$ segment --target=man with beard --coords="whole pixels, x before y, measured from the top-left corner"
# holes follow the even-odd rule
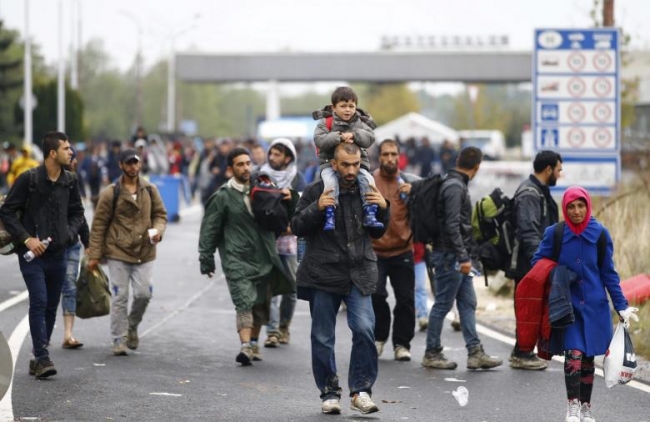
[[[296,161],[297,156],[294,144],[288,138],[278,138],[273,141],[269,148],[266,161],[259,170],[268,174],[275,180],[278,187],[282,189],[290,188],[297,192],[302,192],[306,185],[303,175],[297,170]],[[295,308],[296,300],[296,293],[275,296],[271,301],[270,318],[267,328],[267,338],[263,346],[274,348],[281,344],[289,344],[290,340],[289,328]],[[286,272],[294,281],[298,265],[297,258],[297,239],[291,232],[290,227],[276,240],[276,248]]]
[[[372,249],[370,239],[383,236],[389,219],[389,205],[374,185],[365,196],[365,201],[378,207],[376,218],[381,222],[381,226],[367,227],[362,225],[363,209],[357,178],[361,164],[361,150],[357,144],[342,142],[335,148],[331,165],[336,174],[340,189],[335,228],[329,232],[324,230],[325,211],[328,206],[334,206],[336,201],[331,195],[332,188],[324,190],[323,180],[310,184],[304,191],[290,224],[293,234],[306,238],[306,252],[297,273],[298,298],[309,301],[311,319],[311,338],[312,372],[320,393],[322,413],[338,415],[341,411],[340,400],[342,391],[339,385],[335,354],[335,338],[337,313],[342,302],[347,305],[347,321],[353,337],[349,368],[348,384],[351,398],[351,408],[365,414],[377,412],[379,408],[371,399],[373,385],[377,377],[378,365],[374,337],[375,319],[370,295],[375,291],[377,280],[376,256]]]
[[[77,241],[79,229],[83,222],[84,210],[81,200],[76,177],[64,168],[70,164],[72,153],[67,135],[61,132],[49,132],[44,135],[42,142],[42,150],[45,158],[43,164],[33,169],[26,170],[17,177],[0,210],[0,217],[6,229],[16,241],[19,266],[29,294],[29,322],[34,358],[29,361],[29,374],[41,379],[55,375],[57,371],[49,356],[49,346],[56,319],[56,314],[66,273],[66,264],[65,253],[66,247]],[[27,251],[31,252],[32,258],[28,260]]]
[[[513,262],[516,262],[516,266],[509,275],[515,280],[515,291],[518,284],[532,267],[531,261],[542,239],[546,228],[558,222],[558,207],[551,195],[549,187],[555,186],[562,171],[562,160],[561,155],[553,151],[545,150],[538,153],[533,161],[534,173],[520,184],[513,198],[514,202],[513,211],[515,218],[515,246],[513,252]],[[515,344],[510,359],[510,366],[517,369],[532,370],[543,370],[548,366],[547,362],[538,358],[534,352],[525,353],[519,350],[518,345]]]
[[[389,336],[391,320],[391,312],[387,299],[387,278],[389,278],[395,297],[395,301],[392,339],[395,361],[410,361],[410,341],[414,338],[415,322],[414,288],[415,280],[412,234],[410,228],[407,204],[401,197],[410,191],[410,185],[405,183],[400,176],[398,165],[400,150],[399,144],[394,139],[386,139],[379,146],[379,167],[373,173],[379,193],[391,203],[391,221],[383,237],[372,241],[374,251],[377,255],[378,279],[376,292],[371,296],[376,320],[375,329],[375,338],[378,356],[382,354],[384,345]]]
[[[240,351],[235,361],[245,366],[251,365],[252,361],[262,361],[257,341],[262,325],[268,323],[270,298],[275,295],[295,293],[294,282],[285,272],[276,249],[274,232],[260,229],[253,216],[249,194],[251,179],[251,163],[250,152],[246,149],[238,147],[231,150],[227,156],[227,170],[234,176],[208,199],[200,229],[199,250],[200,272],[212,277],[216,270],[214,252],[218,247],[222,268],[236,312],[236,326],[241,344]],[[289,189],[284,189],[285,200],[291,200],[291,193]]]
[[[156,246],[162,239],[166,226],[167,214],[159,193],[155,186],[139,177],[142,160],[134,149],[123,150],[118,162],[123,175],[101,192],[94,215],[90,237],[88,269],[93,272],[103,257],[107,258],[113,297],[111,304],[111,334],[113,347],[112,351],[115,356],[127,356],[127,349],[135,350],[139,347],[138,326],[141,321],[152,296],[152,284],[153,262],[156,257]],[[128,312],[129,292],[130,286],[133,290],[133,299],[130,312]]]

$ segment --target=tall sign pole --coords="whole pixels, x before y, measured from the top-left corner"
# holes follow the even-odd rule
[[[33,141],[32,126],[32,74],[31,51],[30,31],[29,27],[30,5],[30,0],[25,0],[25,27],[24,64],[24,134],[25,136],[24,141],[25,145],[31,145]]]
[[[63,9],[62,0],[59,0],[58,4],[59,8],[58,14],[59,22],[59,32],[58,36],[59,50],[58,73],[57,116],[57,130],[61,132],[65,132],[65,52],[63,40]]]

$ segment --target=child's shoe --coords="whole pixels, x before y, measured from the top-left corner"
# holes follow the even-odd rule
[[[324,231],[333,231],[335,228],[335,207],[333,206],[327,206],[325,209],[325,216],[326,218],[324,227]]]
[[[385,225],[376,219],[376,214],[378,210],[378,204],[372,204],[364,207],[363,212],[363,226],[366,227],[379,228],[383,228]]]

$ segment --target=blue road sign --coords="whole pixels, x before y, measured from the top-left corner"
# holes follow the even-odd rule
[[[535,29],[535,45],[533,57],[533,93],[532,122],[533,143],[535,150],[550,149],[575,158],[581,164],[569,166],[574,170],[581,166],[603,170],[603,164],[593,157],[604,157],[608,159],[607,171],[611,173],[611,165],[617,166],[616,174],[620,174],[620,53],[619,46],[620,36],[616,28],[597,28],[593,29]],[[604,191],[609,189],[612,178],[606,178],[597,186]],[[599,174],[595,171],[581,170],[581,174]]]

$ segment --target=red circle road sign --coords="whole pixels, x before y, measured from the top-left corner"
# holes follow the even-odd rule
[[[585,93],[586,89],[586,85],[585,81],[581,78],[571,78],[567,84],[567,88],[570,95],[574,97],[581,97]]]
[[[586,137],[585,133],[582,129],[578,128],[573,128],[568,131],[567,137],[569,144],[575,148],[581,147],[586,141]]]
[[[579,72],[583,70],[586,66],[587,60],[583,54],[579,52],[573,52],[568,56],[567,61],[569,68],[574,72]]]
[[[594,92],[596,96],[601,97],[606,97],[610,95],[612,91],[612,84],[610,80],[606,78],[601,77],[594,80],[592,87]]]
[[[608,122],[610,120],[612,113],[612,106],[609,104],[603,103],[599,103],[594,106],[592,113],[595,120],[602,123]]]
[[[594,55],[592,62],[595,69],[601,72],[613,71],[610,68],[612,64],[612,60],[609,54],[603,52],[599,52]]]
[[[577,123],[581,121],[585,118],[586,114],[586,109],[582,104],[578,103],[573,103],[568,106],[567,113],[569,118],[572,122]]]
[[[597,147],[604,148],[609,146],[613,139],[611,131],[605,128],[597,128],[593,133],[592,138]]]

